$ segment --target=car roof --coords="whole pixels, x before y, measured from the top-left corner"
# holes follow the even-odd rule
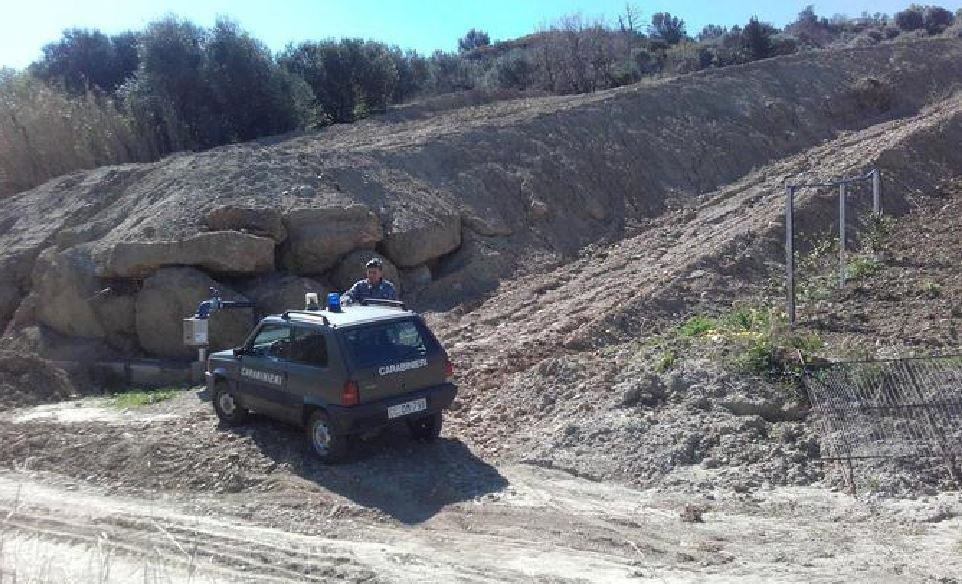
[[[297,323],[324,326],[343,327],[374,322],[406,319],[416,314],[412,311],[396,307],[351,305],[343,306],[341,312],[332,312],[328,310],[306,311],[289,311],[282,315],[273,315],[266,317],[263,321],[275,323]]]

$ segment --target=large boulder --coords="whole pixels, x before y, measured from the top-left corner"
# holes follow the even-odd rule
[[[399,267],[410,268],[447,254],[457,249],[461,243],[461,218],[456,214],[434,216],[421,216],[414,218],[396,217],[390,231],[385,236],[383,247],[386,255]]]
[[[196,356],[196,349],[184,346],[182,337],[183,327],[182,321],[195,313],[199,303],[209,297],[209,288],[218,287],[224,300],[247,300],[243,296],[215,281],[199,270],[188,267],[162,268],[146,280],[136,299],[136,330],[139,343],[145,352],[156,357],[187,360]],[[216,312],[211,318],[210,329],[211,349],[216,350],[237,346],[243,343],[254,323],[253,311],[248,309]]]
[[[105,339],[110,346],[125,353],[133,353],[138,349],[135,312],[136,302],[136,297],[110,293],[99,295],[93,302],[93,307],[105,335]]]
[[[371,259],[376,257],[382,260],[383,266],[384,278],[390,281],[399,289],[400,285],[400,278],[398,270],[389,260],[380,254],[370,251],[357,250],[344,257],[332,273],[331,280],[337,290],[342,293],[353,286],[357,281],[366,277],[365,265]]]
[[[138,278],[146,277],[164,266],[197,266],[212,272],[232,275],[271,272],[274,267],[274,240],[236,231],[217,231],[197,234],[183,240],[150,242],[118,242],[106,251],[100,276],[107,277]]]
[[[401,272],[400,279],[405,290],[412,291],[418,291],[431,284],[433,276],[429,267],[425,265],[422,265],[417,267],[403,270]]]
[[[278,314],[290,309],[295,309],[299,310],[305,308],[304,299],[305,293],[314,292],[318,294],[319,301],[323,303],[327,293],[330,291],[330,287],[316,280],[307,278],[290,275],[273,274],[253,280],[238,287],[240,292],[249,299],[255,302],[257,312],[262,315]]]
[[[323,273],[334,267],[343,256],[356,249],[372,249],[382,238],[381,226],[377,217],[368,207],[361,205],[352,205],[345,207],[336,207],[297,209],[285,214],[284,221],[288,235],[283,254],[284,267],[300,275],[311,275]]]
[[[270,238],[279,243],[284,241],[288,236],[280,214],[277,210],[265,207],[224,206],[215,209],[206,216],[206,224],[213,231],[242,231]]]
[[[74,337],[86,337],[101,338],[106,335],[93,304],[100,291],[100,283],[96,275],[96,264],[88,247],[79,246],[60,251],[55,248],[48,248],[37,258],[33,276],[33,289],[37,296],[37,320],[61,334]]]

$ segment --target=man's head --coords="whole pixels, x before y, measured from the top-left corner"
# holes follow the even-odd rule
[[[368,282],[372,285],[377,285],[381,282],[383,275],[383,264],[380,258],[375,257],[366,262],[366,274]]]

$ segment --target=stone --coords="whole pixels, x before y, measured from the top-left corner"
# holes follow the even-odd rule
[[[137,348],[136,333],[136,317],[135,313],[136,297],[109,293],[98,296],[93,302],[93,309],[104,332],[106,341],[113,347],[129,353],[134,352]]]
[[[383,248],[385,255],[401,268],[411,268],[450,253],[461,245],[461,220],[458,214],[431,216],[422,216],[406,221],[396,218],[391,230],[385,237]]]
[[[284,216],[284,224],[287,230],[288,238],[282,251],[282,262],[285,268],[299,275],[314,275],[323,273],[336,266],[345,255],[356,249],[372,249],[382,238],[382,229],[377,216],[365,205],[351,205],[346,207],[336,207],[296,209]]]
[[[659,376],[652,374],[646,374],[639,378],[627,380],[616,385],[613,389],[616,393],[620,393],[618,404],[623,407],[630,407],[638,405],[651,406],[657,405],[665,396],[665,387]]]
[[[429,285],[432,281],[432,274],[430,269],[426,264],[409,269],[401,270],[400,279],[405,289],[413,291],[419,290]]]
[[[243,296],[217,282],[195,268],[185,267],[168,267],[159,269],[155,274],[146,279],[136,298],[136,331],[139,344],[149,356],[187,360],[196,358],[197,348],[183,346],[182,320],[193,315],[201,301],[209,298],[209,287],[219,288],[224,300],[247,300]],[[254,311],[249,309],[219,311],[210,318],[210,350],[219,350],[241,345],[256,322]]]
[[[515,230],[503,221],[494,217],[482,218],[476,215],[470,214],[462,217],[463,229],[469,229],[482,236],[508,236],[513,234]]]
[[[254,207],[226,206],[214,209],[207,216],[205,220],[206,225],[213,231],[244,231],[252,234],[270,238],[279,244],[287,239],[287,231],[283,223],[281,215],[277,210],[265,207]]]
[[[233,231],[218,231],[198,234],[182,240],[153,242],[120,242],[107,249],[99,275],[105,277],[144,278],[165,266],[196,266],[215,273],[234,275],[270,272],[274,267],[274,239]]]
[[[256,311],[261,315],[278,314],[290,309],[301,310],[305,308],[304,297],[306,293],[313,292],[318,294],[319,301],[323,304],[327,294],[330,290],[330,286],[313,279],[290,275],[272,274],[245,283],[237,288],[246,297],[256,303]]]
[[[399,271],[391,261],[382,255],[372,251],[357,250],[344,257],[332,273],[331,280],[336,290],[340,292],[344,292],[360,280],[365,278],[366,274],[365,264],[371,259],[376,257],[382,260],[384,277],[398,288],[400,293],[401,280]]]
[[[550,208],[545,202],[538,200],[532,200],[529,206],[529,212],[533,219],[543,219],[547,217],[550,212]]]
[[[106,335],[91,301],[100,292],[100,285],[96,275],[96,265],[89,247],[77,246],[61,251],[49,247],[37,258],[33,278],[33,289],[37,296],[36,318],[39,322],[66,336],[100,338]]]

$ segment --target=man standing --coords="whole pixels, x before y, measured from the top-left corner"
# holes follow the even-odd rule
[[[342,302],[359,303],[367,299],[397,300],[397,295],[394,285],[383,278],[383,264],[380,258],[374,257],[366,263],[366,279],[360,280],[342,295]]]

